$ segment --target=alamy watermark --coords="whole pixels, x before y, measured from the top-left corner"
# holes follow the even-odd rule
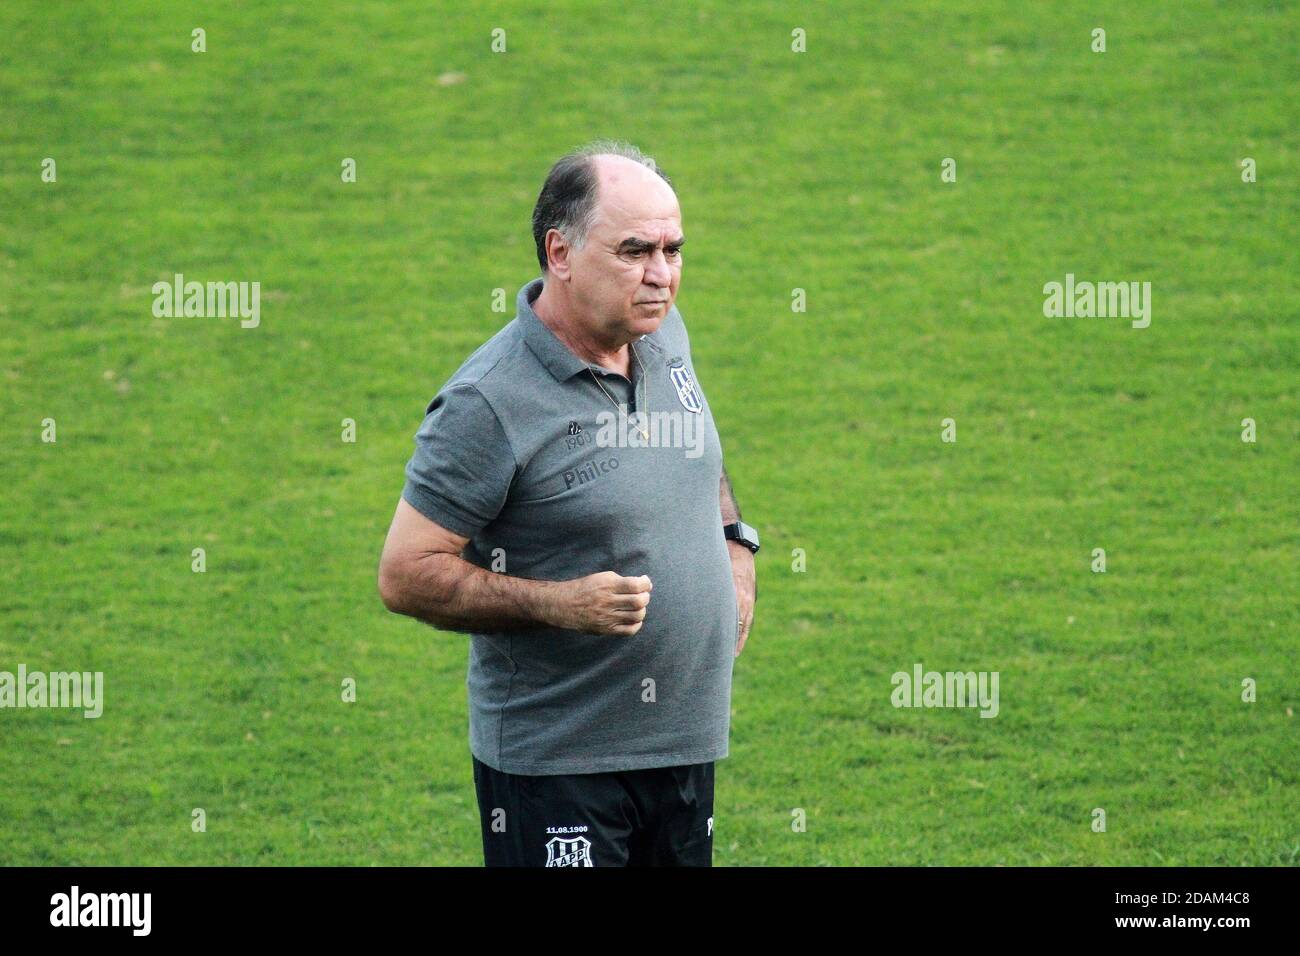
[[[983,718],[995,718],[999,711],[999,672],[947,672],[925,671],[921,663],[915,663],[912,673],[899,671],[890,677],[895,690],[891,693],[891,703],[897,708],[907,707],[920,708],[981,708],[979,716]]]
[[[172,282],[160,281],[154,284],[151,290],[155,296],[152,308],[153,315],[158,318],[203,317],[221,318],[239,316],[241,328],[256,328],[260,323],[260,281],[207,282],[185,281],[183,274],[176,273]]]
[[[83,709],[85,719],[99,718],[103,711],[103,672],[28,672],[25,665],[19,665],[17,672],[0,671],[0,708],[62,708]]]
[[[685,448],[685,458],[698,458],[703,454],[704,434],[704,416],[696,413],[684,413],[678,410],[664,411],[639,411],[628,414],[626,404],[619,403],[617,415],[614,411],[603,411],[597,414],[598,429],[595,438],[595,446],[606,448],[652,447]]]
[[[1043,315],[1050,318],[1101,318],[1114,317],[1131,319],[1132,328],[1145,329],[1151,324],[1151,282],[1106,282],[1076,281],[1073,273],[1067,273],[1064,284],[1053,280],[1043,286]]]

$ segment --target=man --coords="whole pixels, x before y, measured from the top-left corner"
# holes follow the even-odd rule
[[[551,168],[532,215],[541,276],[518,291],[516,318],[470,356],[428,405],[380,564],[379,590],[389,610],[472,635],[468,676],[471,751],[487,866],[711,865],[714,761],[727,755],[732,667],[752,624],[757,533],[742,522],[725,473],[717,431],[693,367],[686,329],[674,304],[681,275],[681,212],[669,179],[634,147],[603,141],[564,157]]]

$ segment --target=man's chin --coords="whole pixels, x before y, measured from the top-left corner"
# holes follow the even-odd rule
[[[658,308],[654,309],[638,305],[634,307],[634,311],[629,322],[630,329],[637,335],[646,335],[655,332],[659,327],[666,316],[669,307],[664,304],[658,304]]]

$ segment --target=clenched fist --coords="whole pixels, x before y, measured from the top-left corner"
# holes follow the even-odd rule
[[[604,571],[576,579],[556,583],[556,597],[553,623],[560,627],[594,634],[630,636],[639,632],[646,615],[652,584],[649,576],[626,577],[612,571]]]

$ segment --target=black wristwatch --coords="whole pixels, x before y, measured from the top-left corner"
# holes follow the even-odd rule
[[[736,522],[724,526],[724,536],[727,541],[733,540],[737,541],[749,549],[753,553],[757,553],[759,549],[759,535],[756,529],[742,522]]]

